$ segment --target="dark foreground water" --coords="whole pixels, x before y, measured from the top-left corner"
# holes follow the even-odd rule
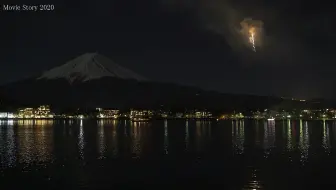
[[[336,159],[336,124],[332,121],[318,121],[314,122],[298,121],[257,122],[252,120],[211,122],[207,121],[156,121],[144,123],[125,121],[111,121],[80,120],[72,122],[66,121],[0,121],[0,189],[134,189],[155,187],[160,189],[195,188],[250,189],[332,189],[336,183],[335,173]]]

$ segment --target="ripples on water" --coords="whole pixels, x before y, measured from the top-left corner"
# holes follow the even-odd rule
[[[14,121],[0,121],[0,184],[15,185],[12,181],[20,179],[30,181],[27,186],[40,183],[55,187],[79,187],[108,189],[115,184],[129,184],[138,185],[158,183],[173,184],[183,183],[198,184],[219,184],[229,189],[285,189],[311,187],[313,183],[319,187],[324,184],[334,183],[327,175],[336,166],[333,152],[336,139],[336,123],[332,121],[317,121],[311,122],[299,120],[265,121],[242,120],[238,121],[195,121],[195,120],[139,122],[108,120],[75,120],[71,121],[31,120],[24,120]]]

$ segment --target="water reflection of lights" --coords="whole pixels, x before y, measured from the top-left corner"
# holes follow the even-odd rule
[[[258,147],[260,145],[259,130],[259,122],[258,122],[255,129],[255,134],[256,134],[255,139],[255,143]]]
[[[71,125],[74,123],[74,120],[68,120],[68,124]]]
[[[99,128],[100,127],[104,126],[104,120],[97,120],[97,124]]]
[[[82,121],[81,119],[80,124],[78,139],[78,143],[79,153],[81,159],[84,160],[84,150],[85,144],[84,137],[84,133]]]
[[[30,120],[19,120],[17,121],[19,126],[33,126],[35,124],[34,120],[28,119]]]
[[[33,162],[34,160],[34,150],[36,150],[33,133],[33,126],[24,126],[20,127],[17,134],[18,142],[18,159],[20,163],[25,164],[29,164]]]
[[[36,147],[35,148],[36,152],[37,160],[42,163],[42,162],[45,163],[52,158],[52,152],[53,142],[50,136],[53,136],[53,130],[50,130],[49,125],[48,127],[48,122],[45,122],[43,126],[42,123],[35,124],[37,123],[34,124],[38,126],[34,128],[35,145]]]
[[[17,149],[18,149],[17,153],[19,162],[25,164],[29,164],[33,162],[38,162],[36,163],[42,164],[46,163],[52,159],[52,155],[53,141],[51,137],[53,136],[53,130],[48,127],[53,124],[53,120],[32,120],[17,120],[17,125],[18,125],[16,137],[17,139]],[[12,143],[9,143],[8,146],[9,148],[14,150],[15,145],[14,140],[14,133],[13,129],[9,129],[8,134],[11,139]],[[14,152],[10,153],[10,151],[8,154],[14,155]]]
[[[203,131],[203,124],[201,120],[197,120],[196,123],[196,132],[195,143],[196,149],[199,153],[200,152],[202,151],[204,147],[204,143],[203,140],[204,142]]]
[[[12,126],[13,124],[14,126],[14,120],[8,120],[8,123],[7,124]]]
[[[293,150],[292,137],[292,133],[291,122],[289,119],[287,122],[287,151],[291,151]]]
[[[119,153],[118,135],[118,130],[117,132],[118,128],[117,123],[114,121],[116,120],[112,121],[112,146],[113,156],[117,157]]]
[[[106,149],[105,139],[104,130],[104,126],[102,124],[102,122],[98,129],[98,145],[99,155],[99,159],[103,159],[104,157],[104,156]]]
[[[128,134],[128,129],[127,122],[125,119],[124,124],[124,134],[127,138]]]
[[[207,127],[208,135],[210,138],[212,134],[211,133],[211,128],[212,130],[211,125],[211,121],[208,121],[207,123]],[[242,121],[241,120],[241,122],[242,122]]]
[[[124,121],[124,135],[127,136],[129,135],[129,129],[128,131],[129,127],[128,129],[129,124],[130,123],[125,120]]]
[[[244,143],[245,137],[244,126],[244,122],[242,119],[239,123],[238,121],[232,122],[232,143],[235,155],[236,154],[243,154],[244,152]]]
[[[47,126],[48,125],[49,126],[53,124],[53,120],[34,120],[34,125],[37,126]]]
[[[264,123],[264,140],[263,144],[264,150],[264,157],[267,158],[268,158],[271,151],[274,146],[275,140],[275,122],[276,121],[272,120]]]
[[[332,128],[333,133],[334,131],[334,135],[332,136],[334,136],[334,140],[336,140],[336,121],[333,121]]]
[[[168,154],[169,141],[168,136],[168,121],[166,120],[164,120],[164,153],[167,154]]]
[[[188,120],[186,120],[185,129],[185,150],[188,150],[189,144],[189,124]]]
[[[299,139],[300,137],[299,144],[299,148],[301,156],[300,157],[300,161],[303,165],[308,161],[309,149],[309,138],[308,127],[308,123],[306,120],[304,126],[302,120],[300,120],[300,132]]]
[[[330,154],[330,142],[329,129],[329,125],[325,123],[327,122],[323,121],[323,131],[322,146],[324,148],[326,153]]]
[[[132,122],[131,131],[131,137],[132,141],[131,145],[132,153],[135,155],[134,158],[140,158],[141,151],[141,123],[139,122]]]
[[[265,155],[267,157],[268,155],[268,151],[267,152],[268,146],[268,125],[267,124],[269,123],[265,122],[264,123],[264,139],[263,137],[264,141],[263,146],[264,146],[265,154],[266,154],[267,154],[267,155]]]
[[[1,167],[1,166],[10,167],[14,167],[16,164],[16,153],[15,136],[13,126],[8,125],[8,122],[0,122],[1,123],[0,128],[0,169]]]
[[[285,139],[286,139],[286,124],[284,120],[282,122],[282,138]]]
[[[251,174],[248,179],[247,184],[244,185],[243,190],[259,190],[264,189],[263,185],[261,181],[258,176],[259,176],[258,174],[259,170],[252,168]]]
[[[13,126],[9,126],[7,130],[7,156],[8,166],[11,167],[15,166],[16,160],[16,152],[15,139],[15,135],[14,131]],[[10,125],[10,122],[7,124]],[[11,120],[12,122],[14,121],[12,120]]]
[[[6,139],[3,138],[3,133],[4,135],[6,131],[4,130],[6,126],[2,126],[4,125],[1,119],[0,121],[0,145],[1,145],[5,144],[6,140]],[[3,146],[0,146],[0,163],[1,163],[0,167],[1,169],[1,165],[5,165],[6,161],[4,160],[6,160],[4,154],[5,156],[5,148],[7,147]]]
[[[8,126],[6,125],[10,126],[14,125],[14,120],[10,119],[11,120],[0,120],[0,125],[5,125]]]

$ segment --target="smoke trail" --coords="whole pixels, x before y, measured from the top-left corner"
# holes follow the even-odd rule
[[[306,49],[297,38],[289,26],[292,26],[293,21],[281,15],[286,14],[273,7],[247,1],[240,2],[227,0],[160,0],[163,6],[167,7],[172,10],[181,9],[191,11],[193,15],[201,27],[210,32],[215,33],[222,37],[241,60],[244,63],[282,64],[296,64],[303,62],[311,61],[304,52]],[[248,29],[251,24],[255,29],[254,44],[257,50],[257,54],[251,51],[251,45],[248,33]],[[254,17],[252,19],[246,17]]]
[[[263,26],[263,22],[259,20],[254,20],[250,18],[245,18],[241,23],[240,21],[241,28],[240,32],[243,36],[243,37],[247,39],[246,41],[248,46],[252,46],[253,51],[256,51],[256,47],[261,47],[262,45],[262,36]]]

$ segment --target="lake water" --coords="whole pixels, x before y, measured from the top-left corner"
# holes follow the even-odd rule
[[[0,189],[134,189],[153,187],[169,189],[184,188],[262,189],[302,189],[313,188],[317,189],[332,188],[336,183],[334,176],[336,161],[336,124],[332,121],[266,121],[256,121],[252,120],[238,121],[155,121],[144,123],[125,121],[104,121],[88,120],[66,121],[0,121]]]

